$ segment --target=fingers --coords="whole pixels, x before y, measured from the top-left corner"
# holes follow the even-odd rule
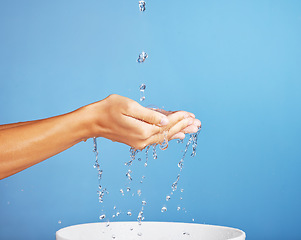
[[[178,122],[168,130],[168,132],[167,136],[168,140],[171,140],[171,137],[181,132],[181,130],[185,128],[193,123],[193,119],[189,117],[187,118],[185,118]],[[147,145],[149,145],[155,143],[162,143],[164,140],[166,130],[165,132],[162,132],[155,134],[152,136],[146,141]],[[179,134],[180,137],[183,138],[183,134]]]
[[[169,124],[169,120],[164,114],[154,110],[146,108],[135,102],[135,104],[134,102],[130,108],[129,113],[130,114],[125,113],[125,115],[127,115],[142,121],[159,126],[165,126]]]

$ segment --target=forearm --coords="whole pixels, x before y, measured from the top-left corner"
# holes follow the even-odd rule
[[[8,124],[0,125],[0,131],[6,129],[14,127],[17,127],[23,125],[29,124],[34,122],[41,121],[39,120],[33,120],[35,121],[31,121],[21,122]]]
[[[1,128],[0,133],[0,179],[4,178],[27,168],[63,151],[77,143],[88,137],[88,131],[86,127],[86,123],[81,108],[79,110],[66,114],[42,120],[20,123],[12,127],[6,128]]]

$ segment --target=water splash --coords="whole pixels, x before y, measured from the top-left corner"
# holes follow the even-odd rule
[[[139,63],[143,63],[146,59],[147,57],[148,59],[148,56],[146,52],[142,51],[139,55],[137,61]]]
[[[168,144],[167,131],[164,131],[164,140],[163,141],[159,146],[161,150],[166,150],[168,148]]]
[[[139,1],[139,8],[141,12],[144,12],[146,9],[146,2],[144,1]]]

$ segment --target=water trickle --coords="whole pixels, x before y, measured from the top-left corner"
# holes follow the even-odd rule
[[[168,144],[167,131],[164,131],[164,140],[163,141],[159,146],[161,150],[166,150],[168,148]]]
[[[166,207],[162,207],[161,210],[161,212],[166,212],[167,210],[167,208]]]
[[[146,167],[148,164],[148,153],[151,146],[152,145],[150,145],[146,147],[145,153],[146,157],[146,161],[144,165]]]
[[[100,214],[99,219],[102,220],[107,216],[104,214],[102,215],[101,216]]]
[[[172,185],[172,191],[178,190],[177,189],[177,185],[179,181],[180,177],[180,175],[179,173],[176,180]]]
[[[145,99],[145,93],[144,92],[146,88],[146,85],[145,84],[141,84],[140,87],[140,101],[144,101]]]
[[[137,60],[138,63],[143,63],[146,59],[147,57],[148,59],[148,56],[146,52],[142,51],[139,55],[138,59]]]
[[[146,9],[146,2],[144,1],[139,1],[139,8],[141,12],[144,12]]]
[[[157,145],[155,144],[151,145],[153,146],[153,159],[157,159],[157,155],[156,148]]]

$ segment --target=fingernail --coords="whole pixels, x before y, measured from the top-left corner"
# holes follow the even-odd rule
[[[185,113],[184,118],[188,118],[191,117],[189,113]]]
[[[201,122],[196,120],[194,121],[194,125],[198,127],[201,126]]]
[[[167,117],[163,117],[161,120],[160,124],[161,126],[165,126],[168,125],[169,121]]]
[[[190,116],[193,118],[195,118],[195,115],[192,113],[190,113]]]

